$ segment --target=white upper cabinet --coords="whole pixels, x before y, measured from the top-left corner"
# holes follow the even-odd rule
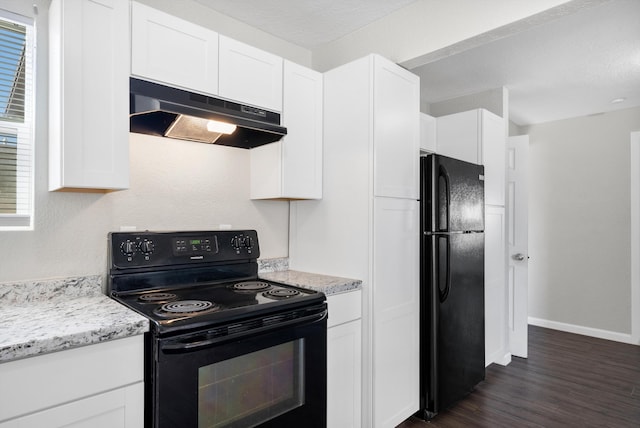
[[[485,204],[491,205],[504,206],[505,200],[505,130],[504,119],[484,109],[477,109],[436,118],[437,120],[437,152],[442,155],[478,164],[485,165]]]
[[[426,153],[437,153],[437,137],[436,133],[437,125],[437,121],[435,117],[422,113],[420,113],[420,151]]]
[[[129,0],[52,0],[49,12],[49,190],[70,189],[126,189],[129,185],[129,31]]]
[[[274,199],[278,198],[297,199],[320,199],[322,195],[322,172],[323,78],[322,74],[289,61],[284,61],[284,77],[283,124],[287,129],[287,134],[281,141],[252,149],[250,154],[251,199]]]
[[[374,165],[374,196],[418,199],[419,195],[419,77],[382,57],[374,56],[374,63],[373,107]]]
[[[197,92],[214,95],[218,95],[218,33],[211,30],[183,20],[163,12],[132,1],[131,6],[131,74],[146,79],[168,84]]]
[[[280,57],[222,35],[219,36],[219,95],[225,98],[279,112],[283,110],[283,99],[282,95],[283,81],[283,59]]]

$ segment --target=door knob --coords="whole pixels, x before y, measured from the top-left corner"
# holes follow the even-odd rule
[[[517,261],[522,261],[526,258],[525,257],[522,253],[517,253],[512,256],[512,260],[513,259]]]

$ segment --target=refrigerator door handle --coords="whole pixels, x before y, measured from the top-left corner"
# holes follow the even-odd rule
[[[444,284],[438,283],[438,289],[439,299],[442,304],[447,298],[451,288],[451,274],[450,251],[451,246],[450,243],[450,235],[438,235],[439,240],[444,241],[445,245],[444,251],[440,251],[440,257],[445,256],[445,261],[442,267],[444,270]],[[441,278],[443,272],[440,272],[439,275]]]
[[[450,177],[448,172],[444,165],[440,164],[438,170],[438,231],[448,232],[450,228]],[[445,185],[441,187],[440,182]],[[442,223],[444,223],[444,227],[442,227]],[[441,212],[444,208],[444,213]],[[444,214],[444,219],[442,216]]]

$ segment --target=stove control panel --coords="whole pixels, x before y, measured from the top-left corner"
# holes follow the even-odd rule
[[[194,264],[206,262],[224,262],[238,260],[253,260],[259,257],[258,237],[256,231],[252,230],[235,231],[231,230],[218,231],[160,232],[114,232],[109,234],[109,252],[111,269],[119,269]]]

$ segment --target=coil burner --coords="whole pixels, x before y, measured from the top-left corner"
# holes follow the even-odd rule
[[[144,294],[139,297],[138,300],[145,303],[165,303],[170,302],[177,299],[177,295],[172,293],[150,293],[148,294]]]
[[[209,301],[197,300],[180,300],[178,301],[170,302],[163,305],[155,311],[156,314],[164,317],[179,316],[187,316],[198,315],[213,312],[219,309],[219,306]]]
[[[276,300],[282,300],[294,297],[299,295],[300,291],[294,289],[284,288],[279,288],[264,292],[262,296]]]
[[[254,293],[269,290],[272,286],[268,283],[260,281],[244,281],[246,282],[235,283],[230,287],[235,291],[239,292]]]

